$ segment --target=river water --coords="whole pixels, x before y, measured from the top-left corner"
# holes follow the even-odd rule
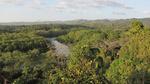
[[[68,46],[64,44],[59,42],[54,38],[47,38],[47,40],[49,40],[55,48],[55,53],[58,55],[62,56],[66,56],[67,57],[68,56],[70,51]]]

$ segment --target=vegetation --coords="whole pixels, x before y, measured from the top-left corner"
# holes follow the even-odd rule
[[[11,26],[1,26],[0,29],[0,84],[61,84],[150,84],[150,52],[150,31],[148,27],[144,27],[143,23],[137,20],[132,20],[131,25],[122,23],[122,26],[116,24],[112,25],[112,24],[108,26],[104,24],[94,25],[97,23],[92,23],[88,22],[81,25],[83,26],[77,25],[61,25],[57,24],[49,25],[33,25]],[[50,40],[47,40],[47,38],[56,38],[56,40],[70,47],[70,53],[67,57],[58,55],[55,48],[56,48]],[[123,25],[129,25],[121,28]]]

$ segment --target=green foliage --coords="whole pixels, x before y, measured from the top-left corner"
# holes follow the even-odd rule
[[[76,78],[75,83],[105,83],[107,84],[108,82],[103,75],[104,71],[104,62],[102,57],[97,54],[100,53],[100,49],[96,47],[98,43],[106,39],[107,39],[107,35],[104,32],[92,30],[81,30],[79,31],[75,31],[71,32],[68,34],[59,38],[62,38],[60,39],[68,43],[73,43],[71,50],[71,53],[69,57],[68,58],[68,64],[69,73],[75,73],[71,75]],[[68,40],[63,39],[65,38],[68,38]],[[102,60],[97,60],[100,59]],[[71,78],[72,80],[72,77]]]
[[[150,76],[149,72],[150,68],[149,62],[150,58],[150,54],[149,49],[150,51],[150,38],[149,40],[150,35],[150,31],[141,31],[141,32],[136,34],[123,46],[119,52],[119,54],[120,58],[114,61],[111,65],[109,69],[107,70],[106,75],[109,80],[114,84],[121,84],[119,83],[126,84],[140,84],[144,82],[146,83],[149,79],[146,78]]]
[[[106,39],[107,37],[108,36],[104,33],[100,31],[92,30],[79,30],[77,31],[73,31],[66,35],[58,37],[58,40],[66,43],[76,43],[82,40],[87,40],[87,42],[90,38],[91,40],[98,39]]]
[[[129,31],[125,33],[128,35],[128,36],[133,35],[140,32],[144,29],[144,27],[143,23],[137,20],[132,20],[131,24],[131,28],[128,30]]]
[[[105,20],[108,23],[97,23],[98,21],[90,23],[84,23],[80,25],[85,25],[87,26],[73,25],[56,24],[38,25],[32,25],[10,26],[0,26],[0,43],[0,84],[3,84],[5,80],[7,83],[18,84],[145,84],[149,84],[150,72],[150,61],[149,63],[150,57],[150,39],[149,41],[150,34],[150,30],[145,28],[142,23],[136,20],[132,22],[131,28],[126,32],[125,31],[129,27],[128,23],[120,22],[120,20],[113,22]],[[66,57],[57,55],[56,48],[52,43],[46,39],[50,38],[54,38],[53,37],[57,38],[58,41],[64,43],[69,46],[70,50],[70,54]],[[124,37],[121,36],[124,35],[124,31],[126,33]]]
[[[143,29],[144,26],[143,23],[137,20],[133,20],[131,23],[132,27],[131,25],[132,28],[137,28],[137,31],[139,29]]]
[[[108,29],[104,31],[102,31],[106,33],[108,41],[109,40],[118,40],[120,37],[121,31],[117,30],[114,30]]]
[[[4,33],[0,35],[0,51],[2,52],[6,52],[11,51],[11,52],[15,50],[26,51],[31,50],[35,48],[41,49],[41,51],[43,50],[47,50],[47,42],[44,38],[37,36],[32,33],[10,33],[12,34],[8,33]]]

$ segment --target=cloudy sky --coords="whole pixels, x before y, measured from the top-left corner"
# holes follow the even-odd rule
[[[32,21],[48,21],[63,20],[82,19],[111,19],[130,18],[137,18],[150,17],[150,0],[0,0],[0,22],[5,22]]]

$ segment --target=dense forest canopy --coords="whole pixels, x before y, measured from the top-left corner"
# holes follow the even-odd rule
[[[78,23],[74,22],[57,24],[45,24],[23,25],[1,25],[0,28],[0,84],[150,84],[150,38],[149,40],[150,34],[150,24],[149,20],[145,19],[138,20],[134,19],[135,20],[128,20],[106,21],[83,21]],[[58,55],[56,49],[51,40],[46,40],[48,39],[55,38],[54,42],[58,42],[68,46],[70,51],[68,56]]]

